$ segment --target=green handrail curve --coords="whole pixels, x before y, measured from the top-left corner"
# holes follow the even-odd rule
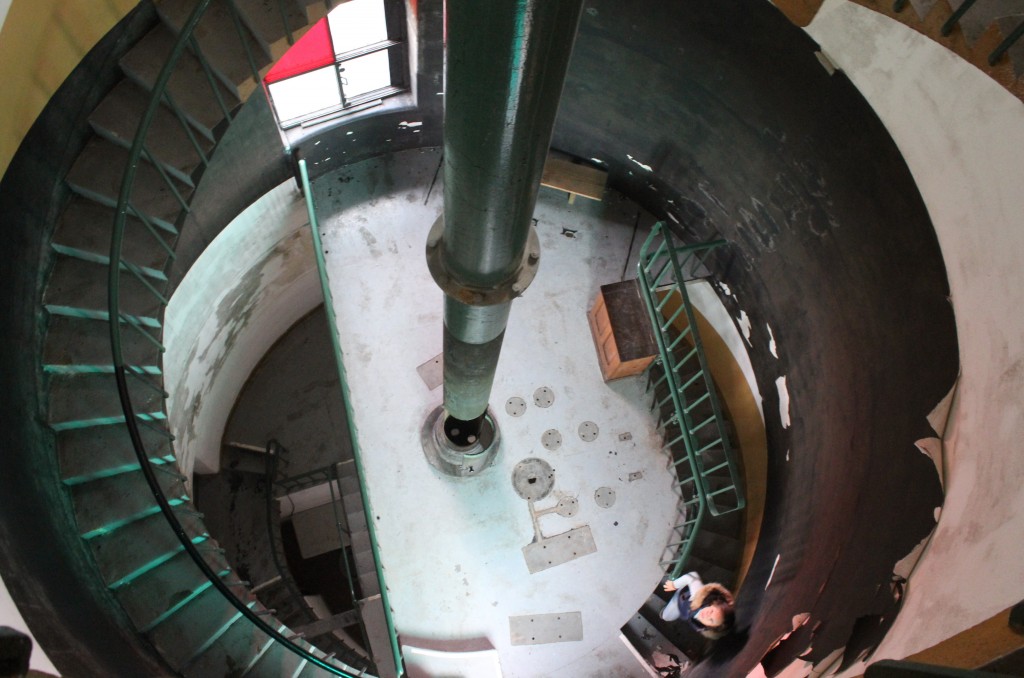
[[[133,317],[120,311],[120,279],[124,233],[128,212],[136,213],[131,204],[135,176],[145,152],[145,139],[163,98],[174,68],[191,41],[196,27],[210,4],[210,0],[199,0],[180,31],[177,39],[153,86],[151,98],[137,128],[120,188],[111,240],[108,282],[108,300],[110,336],[114,374],[126,425],[141,469],[156,502],[186,552],[209,581],[237,611],[259,630],[306,662],[337,676],[352,678],[365,674],[350,667],[339,667],[298,645],[282,633],[287,627],[274,628],[251,609],[251,605],[239,599],[216,571],[212,569],[173,511],[173,507],[161,489],[143,442],[139,425],[149,415],[136,413],[128,388],[127,375],[132,366],[126,366],[123,356],[120,325],[124,322],[130,323]],[[392,645],[397,648],[397,638],[392,638]],[[161,353],[165,348],[158,344]]]
[[[337,331],[337,320],[334,310],[332,293],[330,289],[320,231],[310,184],[307,166],[304,159],[299,159],[297,163],[306,204],[310,227],[313,236],[314,248],[332,343],[335,355],[346,413],[349,422],[354,421],[346,371],[344,365],[343,353]],[[380,559],[374,522],[371,518],[373,514],[366,492],[360,492],[373,556],[381,593],[381,598],[397,673],[398,677],[404,675],[404,665],[391,612],[391,608]],[[358,438],[353,427],[350,423],[349,429],[356,472],[361,486],[365,487],[365,478]]]
[[[653,371],[649,375],[649,391],[652,387],[655,394],[652,408],[659,408],[659,427],[667,432],[669,425],[677,425],[680,433],[663,446],[670,454],[682,442],[686,457],[673,462],[682,501],[683,521],[674,528],[680,539],[669,544],[678,555],[664,564],[673,566],[672,575],[677,577],[685,565],[707,511],[716,516],[743,509],[745,504],[740,471],[728,435],[722,410],[708,365],[692,305],[685,287],[687,265],[693,260],[703,265],[702,255],[726,244],[724,240],[688,245],[677,244],[672,233],[663,222],[657,222],[641,249],[638,270],[638,279],[660,354],[652,370],[661,370],[661,376],[656,378]],[[667,318],[664,309],[673,299],[678,299],[679,307]],[[681,314],[685,314],[686,327],[679,331],[675,325]],[[661,408],[671,404],[671,415],[666,418],[660,414]],[[703,407],[711,411],[697,420],[697,408]],[[659,401],[657,394],[662,386],[669,394]],[[714,486],[723,476],[728,479]]]

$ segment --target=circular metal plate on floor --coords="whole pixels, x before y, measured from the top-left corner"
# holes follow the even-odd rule
[[[590,442],[594,440],[598,437],[599,429],[598,425],[591,421],[586,421],[581,423],[578,429],[578,432],[581,439],[586,442]]]
[[[558,450],[562,443],[562,438],[560,432],[556,429],[549,429],[542,434],[541,441],[543,446],[550,451]]]
[[[517,397],[513,397],[508,399],[505,405],[506,412],[513,417],[517,417],[521,416],[525,413],[527,406],[526,402],[523,398]]]
[[[537,389],[534,394],[534,401],[537,406],[543,408],[551,407],[555,399],[554,393],[550,388],[545,386]]]
[[[554,469],[545,461],[538,458],[528,458],[518,463],[513,471],[512,478],[513,486],[517,494],[524,499],[536,501],[544,498],[550,493],[554,484]]]
[[[561,499],[556,506],[556,513],[561,516],[566,517],[571,517],[577,515],[579,508],[579,504],[577,499],[573,497],[567,497]]]
[[[613,506],[616,500],[616,495],[614,490],[608,487],[600,487],[595,492],[595,501],[599,507],[606,508]]]

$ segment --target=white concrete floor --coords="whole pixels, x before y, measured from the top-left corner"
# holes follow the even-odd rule
[[[535,213],[542,250],[539,276],[513,306],[490,403],[501,432],[501,446],[494,465],[477,478],[452,478],[428,465],[419,439],[426,415],[441,403],[441,387],[430,389],[415,369],[442,351],[442,294],[426,270],[426,234],[441,210],[441,180],[430,190],[440,153],[415,150],[386,161],[369,161],[369,172],[340,172],[319,178],[314,187],[320,224],[356,434],[395,623],[403,645],[429,647],[431,652],[405,651],[407,657],[429,675],[482,677],[481,667],[496,658],[503,676],[648,676],[619,639],[619,630],[658,585],[663,571],[659,566],[677,512],[671,479],[639,377],[603,383],[586,316],[600,285],[635,276],[635,258],[652,220],[645,214],[634,239],[638,208],[609,192],[604,203],[578,199],[570,206],[564,193],[543,189]],[[543,510],[568,496],[579,500],[579,511],[572,518],[551,514],[538,519],[545,538],[589,525],[597,551],[531,575],[521,550],[535,538],[528,502],[518,496],[510,480],[516,463],[534,457],[546,460],[555,470],[554,492],[536,505]],[[539,644],[512,644],[510,617],[580,612],[582,640]],[[534,405],[533,392],[546,385],[556,396],[547,409]],[[529,403],[523,416],[507,414],[504,403],[516,395]],[[544,449],[540,436],[556,428],[564,441],[557,450]],[[596,440],[584,442],[577,430],[586,420],[600,427]],[[594,494],[604,487],[615,491],[615,504],[599,507]],[[469,648],[479,651],[460,668],[455,651]]]

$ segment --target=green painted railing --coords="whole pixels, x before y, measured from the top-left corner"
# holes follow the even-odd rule
[[[708,365],[695,316],[685,285],[704,264],[704,256],[727,243],[721,240],[693,245],[680,245],[663,222],[658,222],[641,249],[638,279],[660,353],[649,374],[649,389],[654,391],[652,410],[656,411],[665,438],[664,449],[668,452],[677,477],[677,489],[680,494],[680,522],[675,526],[668,550],[674,555],[662,563],[674,578],[683,571],[707,511],[716,516],[743,509],[745,504],[740,471],[729,439],[726,422]]]
[[[306,202],[307,210],[328,322],[333,347],[348,421],[353,423],[354,417],[351,407],[352,398],[349,391],[347,375],[344,363],[344,356],[336,329],[338,326],[333,303],[333,295],[330,288],[320,231],[306,163],[304,159],[299,159],[297,165]],[[361,497],[373,556],[381,592],[381,597],[395,665],[398,677],[404,675],[403,661],[391,612],[391,608],[380,559],[374,523],[370,518],[373,514],[366,492],[362,492]],[[361,486],[365,488],[361,449],[353,425],[350,429],[353,457],[357,474]]]
[[[174,258],[173,246],[162,241],[156,229],[167,231],[175,240],[178,234],[174,226],[146,215],[132,201],[135,178],[139,165],[147,161],[158,167],[158,162],[146,147],[146,139],[153,120],[161,106],[166,105],[181,123],[204,168],[209,162],[209,151],[204,151],[198,142],[185,115],[167,92],[167,87],[179,59],[188,49],[198,59],[226,120],[232,120],[232,110],[223,100],[210,66],[195,41],[194,32],[211,0],[197,0],[151,90],[151,98],[136,130],[119,193],[111,241],[108,292],[109,325],[114,373],[127,428],[142,470],[156,502],[186,552],[210,583],[238,612],[230,623],[245,619],[269,638],[263,649],[251,659],[247,673],[275,642],[301,658],[303,666],[313,665],[334,675],[350,678],[367,674],[340,663],[303,640],[287,637],[288,629],[282,625],[273,626],[262,616],[251,593],[245,592],[245,602],[231,589],[240,587],[242,582],[224,582],[224,571],[211,567],[200,546],[210,535],[190,535],[176,514],[190,511],[164,495],[156,474],[165,471],[153,463],[143,441],[141,427],[146,427],[171,440],[173,436],[166,427],[166,412],[139,412],[133,403],[129,380],[157,389],[166,400],[167,394],[161,389],[162,375],[150,375],[135,365],[126,364],[122,347],[122,326],[128,326],[141,333],[162,353],[166,350],[160,339],[161,324],[154,319],[141,319],[122,310],[120,298],[120,275],[126,271],[139,279],[144,273],[124,258],[122,252],[128,214],[140,220],[146,229],[165,250],[170,261]],[[181,205],[182,215],[189,211],[188,201],[178,191],[167,171],[157,171]],[[161,309],[167,302],[165,294],[148,283],[146,287]],[[215,635],[187,663],[194,661],[218,639]],[[255,62],[250,59],[255,81],[260,79]],[[392,628],[392,644],[397,655],[397,641]],[[230,11],[236,11],[233,4],[229,2]],[[239,38],[246,44],[245,35]]]

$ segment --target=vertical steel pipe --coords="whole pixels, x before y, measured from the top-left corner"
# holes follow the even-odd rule
[[[435,279],[445,292],[444,333],[444,407],[449,416],[468,422],[477,421],[486,411],[512,299],[519,296],[535,275],[540,253],[532,218],[548,148],[582,7],[582,0],[450,0],[446,6],[446,47],[444,149],[444,213],[427,240],[428,262]]]

